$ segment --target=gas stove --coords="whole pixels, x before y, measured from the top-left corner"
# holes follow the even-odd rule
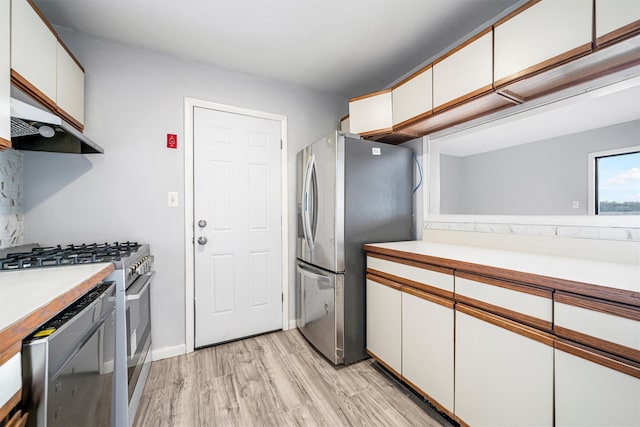
[[[64,246],[59,245],[51,247],[34,247],[30,251],[7,253],[6,257],[0,259],[0,270],[9,270],[33,268],[67,265],[108,262],[119,262],[130,257],[140,250],[143,245],[136,242],[127,242],[123,243],[96,243],[75,245],[75,244]]]

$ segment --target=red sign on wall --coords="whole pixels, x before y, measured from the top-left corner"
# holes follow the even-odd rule
[[[175,134],[167,134],[167,143],[166,141],[167,148],[176,149],[177,149],[177,135]]]

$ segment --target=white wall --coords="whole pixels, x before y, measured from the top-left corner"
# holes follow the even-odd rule
[[[640,120],[605,127],[460,158],[441,155],[440,174],[440,214],[504,215],[588,215],[588,153],[623,147],[639,145]],[[579,201],[579,209],[573,209],[572,201]]]
[[[183,100],[185,96],[225,104],[284,115],[288,118],[289,230],[289,258],[293,267],[295,256],[295,155],[299,149],[337,127],[338,119],[347,113],[347,99],[244,74],[236,73],[104,40],[92,38],[59,28],[61,36],[86,69],[86,134],[105,148],[105,154],[84,156],[63,154],[24,152],[24,173],[25,242],[48,244],[95,241],[134,240],[150,243],[157,272],[152,291],[153,348],[158,349],[183,346],[185,342],[184,221],[183,207],[167,208],[167,191],[179,191],[181,203],[184,199],[184,145]],[[166,133],[178,133],[178,150],[166,149]],[[289,272],[290,296],[290,317],[294,316],[294,270]]]

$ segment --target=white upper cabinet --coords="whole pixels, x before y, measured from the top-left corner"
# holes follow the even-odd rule
[[[0,148],[8,146],[10,143],[10,47],[10,0],[0,0]]]
[[[363,136],[367,136],[391,132],[392,128],[392,96],[391,89],[373,93],[356,98],[351,99],[349,103],[349,110],[350,132]]]
[[[23,90],[26,85],[29,93],[50,107],[54,107],[56,101],[57,85],[56,79],[57,61],[57,49],[58,41],[55,35],[38,13],[27,0],[12,0],[11,17],[11,67],[20,77],[19,85]]]
[[[57,103],[58,109],[67,120],[77,121],[80,126],[84,123],[84,71],[62,44],[58,43],[57,50]]]
[[[432,79],[433,73],[430,65],[410,77],[392,89],[393,126],[401,125],[407,121],[417,117],[424,117],[432,114],[432,109],[433,105],[432,98]]]
[[[494,28],[495,57],[494,72],[495,85],[499,85],[571,59],[591,51],[593,4],[592,0],[544,0],[537,2],[533,1],[524,6],[522,11],[497,23]]]
[[[601,45],[616,39],[640,27],[640,0],[596,0],[595,7],[595,12],[596,16],[595,23],[596,44]],[[625,28],[630,26],[634,28]]]
[[[433,68],[433,100],[434,110],[437,111],[458,103],[468,98],[484,93],[492,89],[493,77],[493,36],[490,28],[475,38],[453,50],[441,59],[435,62]]]

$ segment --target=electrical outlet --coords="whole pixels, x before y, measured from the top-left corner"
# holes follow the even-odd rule
[[[177,207],[179,206],[178,199],[178,192],[168,192],[168,207]]]
[[[579,201],[573,201],[572,204],[573,209],[579,209]]]

